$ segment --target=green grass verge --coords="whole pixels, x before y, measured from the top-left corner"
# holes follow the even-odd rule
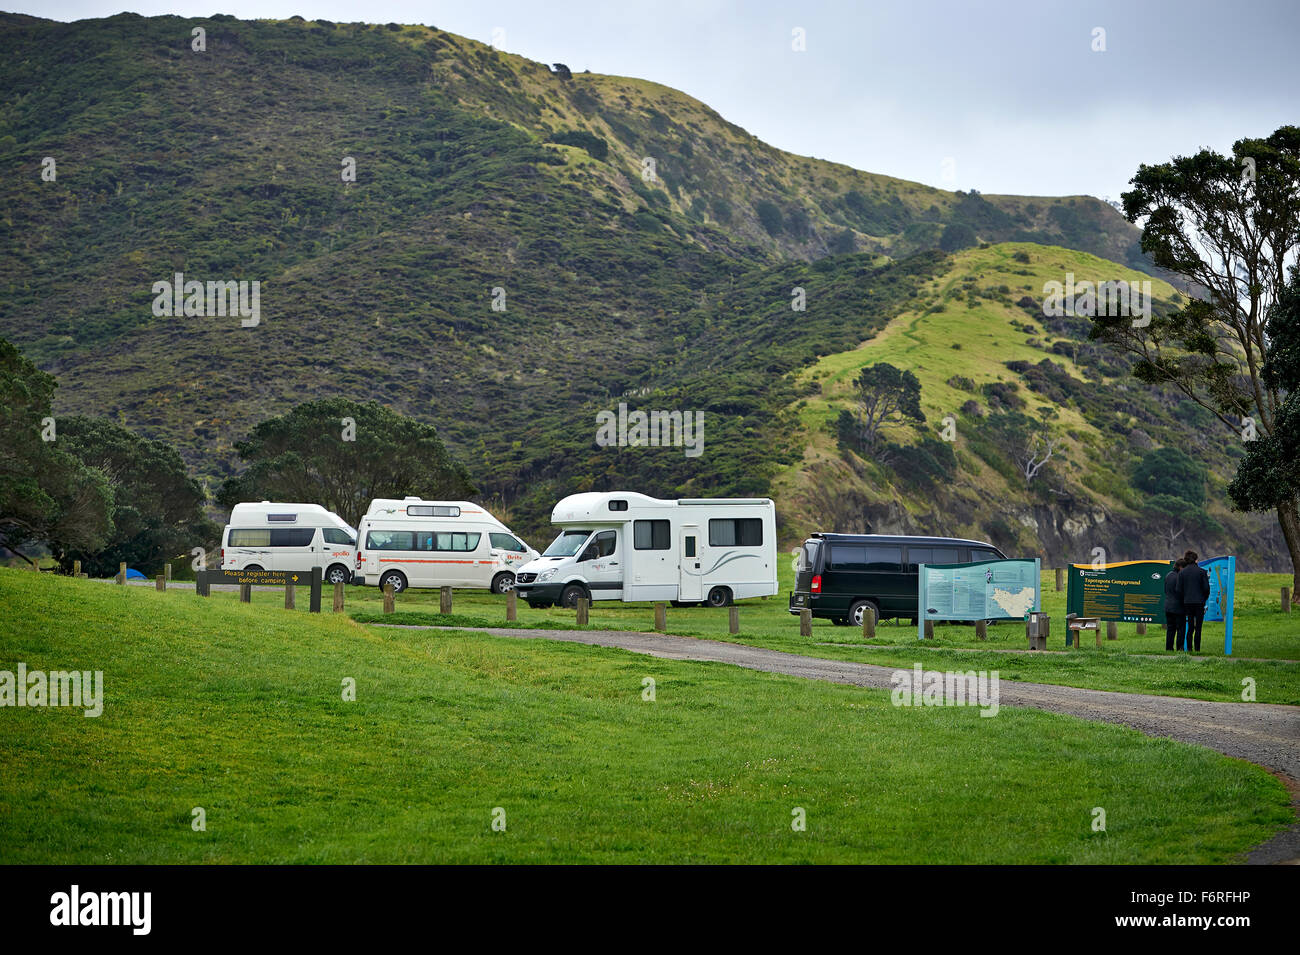
[[[0,863],[362,862],[930,862],[1151,863],[1232,861],[1290,820],[1287,793],[1269,773],[1199,748],[1053,714],[1006,709],[990,720],[973,709],[895,709],[886,692],[823,684],[717,665],[673,662],[610,650],[448,631],[368,629],[341,615],[292,613],[261,599],[254,604],[0,570],[0,669],[102,669],[106,686],[104,714],[95,720],[68,709],[0,709]],[[1106,832],[1091,831],[1094,807],[1106,810]],[[191,829],[193,807],[206,810],[206,832]],[[341,699],[343,679],[356,679],[356,702]],[[796,807],[807,811],[807,832],[790,827]],[[654,702],[642,699],[645,677],[656,680]],[[505,811],[506,830],[490,828],[495,808]]]

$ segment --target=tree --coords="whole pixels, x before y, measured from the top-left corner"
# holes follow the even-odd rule
[[[177,450],[166,442],[145,438],[109,420],[75,416],[60,421],[60,443],[85,466],[106,476],[111,495],[111,530],[100,545],[89,547],[75,538],[66,540],[57,529],[51,534],[50,548],[63,570],[71,571],[74,560],[81,560],[84,571],[94,576],[107,576],[117,571],[120,562],[156,569],[168,558],[188,554],[196,547],[211,548],[216,545],[221,529],[205,516],[207,497],[199,483],[190,476]],[[77,507],[75,500],[62,504],[66,511]]]
[[[1141,247],[1157,266],[1185,277],[1198,294],[1183,308],[1168,314],[1152,314],[1150,324],[1136,324],[1133,316],[1095,316],[1091,335],[1119,346],[1137,359],[1132,373],[1146,383],[1170,385],[1214,414],[1235,435],[1255,429],[1265,443],[1288,423],[1282,420],[1285,389],[1262,373],[1269,342],[1266,320],[1285,287],[1288,269],[1300,248],[1300,127],[1283,126],[1265,139],[1239,139],[1228,157],[1208,149],[1153,166],[1142,164],[1123,197],[1125,217],[1142,225]],[[1293,483],[1280,495],[1244,493],[1256,483],[1250,477],[1241,486],[1244,502],[1259,502],[1271,496],[1293,565],[1293,585],[1300,589],[1300,498]],[[1276,452],[1276,444],[1266,444],[1250,464],[1271,473],[1264,456]]]
[[[103,474],[89,469],[64,449],[60,438],[63,425],[51,416],[52,396],[57,385],[53,377],[39,370],[9,342],[0,338],[0,545],[30,563],[35,562],[22,551],[30,546],[47,544],[52,534],[89,548],[101,546],[111,527],[109,512],[112,497]]]
[[[1176,543],[1189,529],[1205,532],[1222,532],[1222,527],[1200,506],[1189,503],[1186,499],[1172,494],[1160,493],[1144,498],[1141,507],[1145,525],[1155,530],[1167,545],[1167,552],[1172,553],[1176,551]]]
[[[226,509],[241,501],[256,500],[319,503],[356,525],[373,498],[417,495],[427,499],[460,499],[477,491],[464,467],[452,458],[432,426],[404,416],[373,401],[364,404],[339,397],[302,403],[285,415],[263,421],[254,428],[248,439],[234,446],[249,468],[241,475],[224,482],[217,500]]]
[[[901,424],[907,419],[924,422],[925,418],[920,405],[921,385],[913,373],[883,362],[864,367],[855,382],[858,392],[856,398],[856,434],[859,447],[870,453],[876,450],[881,428],[891,424]]]
[[[832,254],[848,254],[856,251],[856,238],[852,230],[847,228],[833,236],[829,244],[829,249]]]
[[[940,238],[938,246],[942,251],[952,253],[975,245],[977,240],[976,234],[971,226],[963,222],[953,222],[946,226]]]
[[[755,207],[760,222],[768,233],[774,237],[782,233],[784,229],[784,218],[779,207],[773,202],[766,200],[760,200]]]
[[[1204,467],[1178,448],[1169,447],[1154,449],[1145,453],[1135,468],[1133,482],[1135,487],[1148,495],[1169,495],[1200,507],[1205,503],[1205,487],[1206,473]]]
[[[559,79],[563,81],[567,81],[572,79],[572,74],[570,68],[566,65],[562,63],[554,63],[553,68],[554,72]]]
[[[1040,409],[1040,418],[1036,421],[1018,410],[990,416],[987,422],[987,428],[1002,453],[1012,461],[1028,487],[1032,485],[1053,457],[1062,440],[1052,434],[1050,421],[1057,413],[1054,408]]]

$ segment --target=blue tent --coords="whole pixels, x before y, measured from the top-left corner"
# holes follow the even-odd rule
[[[146,580],[148,579],[144,574],[137,570],[133,569],[128,569],[126,573],[126,580],[137,579]]]

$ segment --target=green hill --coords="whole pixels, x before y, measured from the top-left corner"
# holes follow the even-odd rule
[[[867,360],[858,345],[932,302],[938,287],[988,286],[974,251],[948,256],[937,250],[949,229],[984,243],[1036,243],[1088,254],[1092,272],[1113,278],[1142,263],[1135,230],[1107,204],[1087,197],[1041,198],[953,193],[774,150],[683,93],[643,80],[588,74],[572,75],[423,26],[121,16],[69,24],[0,14],[0,162],[3,184],[0,332],[61,381],[56,411],[106,414],[141,432],[177,444],[193,471],[216,482],[240,467],[232,446],[254,423],[309,397],[373,398],[436,425],[495,508],[537,543],[555,499],[574,490],[628,486],[663,495],[779,493],[786,537],[843,520],[814,490],[840,473],[808,467],[828,452],[815,422],[813,363]],[[966,452],[945,482],[972,506],[955,514],[962,527],[985,532],[1017,510],[1041,508],[1040,526],[1071,520],[1078,509],[1132,510],[1129,431],[1096,423],[1118,409],[1082,387],[1068,415],[1095,457],[1115,462],[1109,478],[1067,476],[1073,499],[1039,501],[1009,484],[980,510],[972,496],[986,468]],[[689,459],[677,448],[606,449],[595,446],[595,414],[623,402],[645,409],[699,409],[706,413],[705,453]],[[152,285],[179,272],[192,279],[261,281],[261,323],[254,329],[228,318],[155,318]],[[934,497],[885,466],[863,488],[850,482],[846,499],[880,506],[880,487],[891,486],[911,525],[946,531],[954,519],[924,505]],[[1198,541],[1203,549],[1248,536],[1258,540],[1255,570],[1278,550],[1263,521],[1217,514],[1224,533]],[[1142,523],[1110,521],[1135,548],[1168,548]],[[1001,359],[976,335],[960,355],[987,374]],[[1124,380],[1119,359],[1090,348],[1087,359],[1109,385]],[[1126,383],[1133,406],[1155,415],[1173,400]],[[1081,556],[1062,539],[1015,541],[1056,559]],[[1074,325],[1050,332],[1053,347],[1085,346],[1086,330]],[[1196,423],[1170,424],[1159,438],[1194,448]],[[1044,270],[1001,283],[1038,298]],[[934,408],[953,397],[929,375],[924,399]],[[902,522],[866,509],[853,522],[881,528]],[[1221,487],[1222,465],[1208,446],[1197,452]],[[986,321],[986,313],[953,307],[952,323]],[[206,51],[191,50],[191,28],[206,29]],[[43,158],[57,161],[57,180],[41,180]],[[1008,379],[1043,378],[1046,371],[1005,370]],[[807,311],[791,311],[793,289],[805,290]],[[345,159],[355,160],[355,182],[340,177]]]

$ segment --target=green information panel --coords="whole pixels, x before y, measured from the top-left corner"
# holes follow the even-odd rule
[[[1164,577],[1172,568],[1172,561],[1131,561],[1101,565],[1075,564],[1069,567],[1067,594],[1067,614],[1119,622],[1151,622],[1164,620]]]
[[[921,564],[918,569],[918,634],[923,636],[924,620],[970,620],[1021,619],[1029,612],[1040,610],[1040,560],[1001,560],[956,564]]]

